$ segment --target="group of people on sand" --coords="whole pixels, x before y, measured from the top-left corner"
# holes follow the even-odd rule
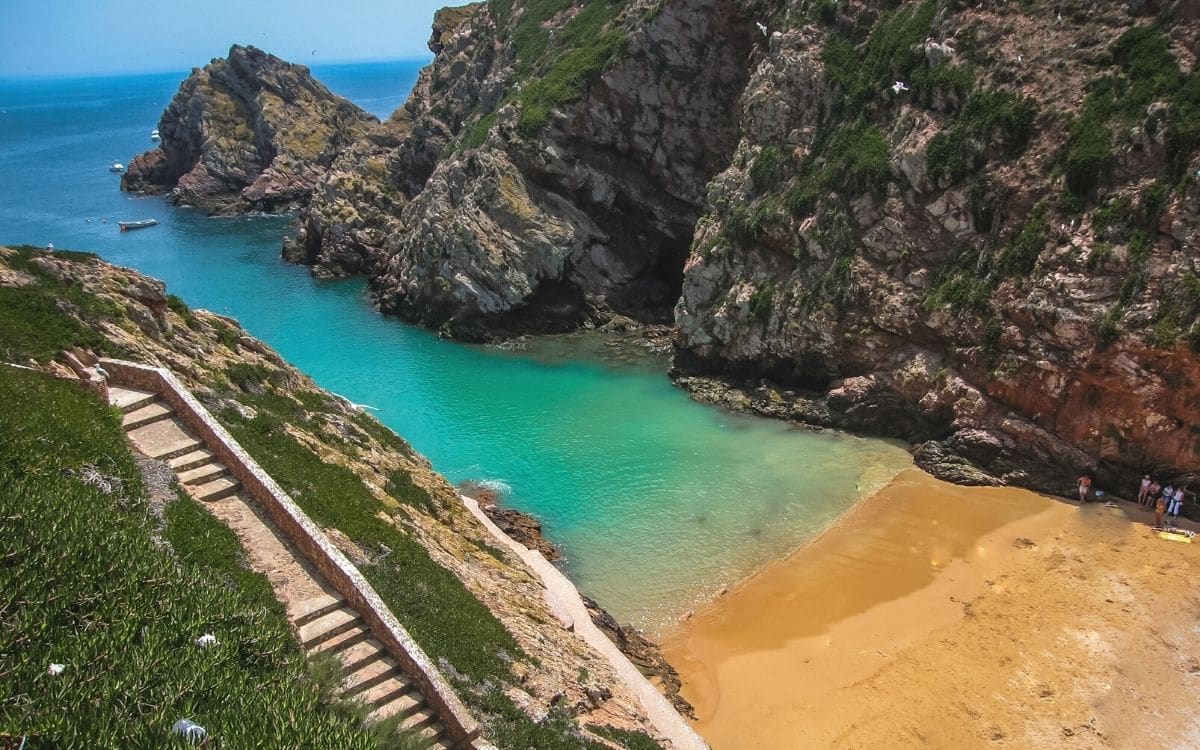
[[[1137,498],[1139,506],[1147,508],[1153,507],[1155,511],[1156,527],[1162,527],[1164,520],[1169,518],[1172,524],[1176,523],[1181,514],[1185,495],[1196,495],[1183,487],[1175,487],[1170,484],[1164,486],[1146,474],[1140,482]],[[1087,502],[1092,492],[1092,480],[1090,475],[1085,474],[1078,479],[1079,502]],[[1102,492],[1098,490],[1094,493],[1098,499],[1102,497]]]
[[[1154,507],[1156,522],[1156,526],[1161,527],[1165,517],[1170,517],[1173,523],[1177,521],[1182,509],[1185,494],[1191,494],[1183,487],[1173,487],[1168,483],[1165,487],[1145,474],[1139,485],[1138,504],[1144,507]]]

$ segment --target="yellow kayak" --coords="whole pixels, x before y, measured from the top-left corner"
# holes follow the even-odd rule
[[[1191,543],[1193,538],[1187,534],[1164,531],[1160,531],[1156,533],[1160,539],[1186,543]]]

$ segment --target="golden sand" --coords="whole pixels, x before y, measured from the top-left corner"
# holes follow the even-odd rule
[[[1125,502],[1117,510],[1098,504],[1082,506],[1011,488],[961,488],[910,469],[807,547],[748,581],[663,639],[667,657],[685,679],[684,695],[697,706],[699,731],[719,750],[750,748],[1034,747],[1101,748],[1199,746],[1200,647],[1195,646],[1200,597],[1192,581],[1200,570],[1200,545],[1158,540],[1145,522],[1150,515]]]

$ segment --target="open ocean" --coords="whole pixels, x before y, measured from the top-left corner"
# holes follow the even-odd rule
[[[728,413],[696,403],[670,384],[661,360],[615,361],[599,346],[553,339],[519,354],[443,341],[427,331],[378,316],[365,297],[363,281],[318,282],[278,257],[288,217],[207,218],[196,211],[171,207],[164,199],[123,194],[109,165],[152,147],[148,135],[187,72],[65,79],[0,79],[0,242],[87,250],[166,281],[170,289],[192,305],[231,315],[330,390],[379,409],[375,415],[407,439],[453,482],[468,479],[497,482],[513,506],[539,516],[549,537],[564,548],[571,579],[620,618],[657,633],[724,586],[793,550],[911,462],[905,450],[882,441],[793,430],[783,423]],[[315,75],[334,90],[383,118],[404,101],[424,60],[313,67]],[[154,217],[160,226],[122,235],[114,221]]]

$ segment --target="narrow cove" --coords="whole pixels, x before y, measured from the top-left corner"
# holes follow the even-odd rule
[[[157,199],[121,195],[105,163],[145,148],[145,138],[179,78],[163,75],[3,85],[5,148],[0,164],[11,177],[0,213],[7,240],[97,251],[106,259],[160,278],[189,303],[232,316],[328,389],[379,410],[374,414],[406,438],[452,481],[487,480],[504,488],[507,502],[542,519],[548,538],[563,546],[571,579],[620,618],[656,634],[700,603],[804,543],[911,462],[905,450],[889,442],[794,430],[787,424],[724,412],[693,402],[666,378],[666,359],[618,360],[592,337],[547,339],[518,352],[458,344],[376,314],[366,298],[361,280],[321,283],[277,257],[286,217],[211,219]],[[118,234],[114,220],[155,217],[161,225],[140,233]]]

